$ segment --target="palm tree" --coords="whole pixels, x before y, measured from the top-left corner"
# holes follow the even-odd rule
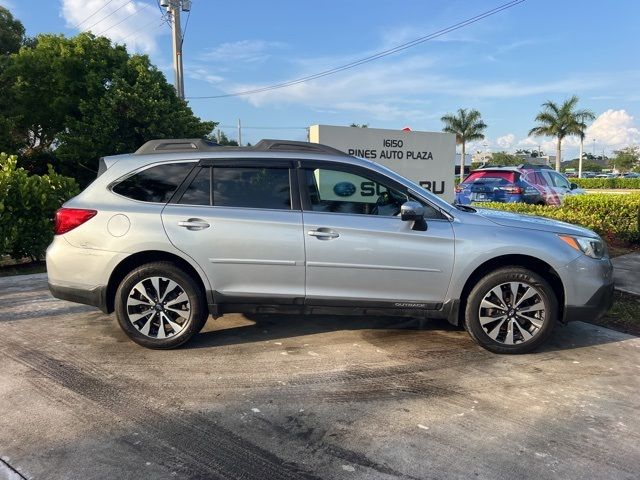
[[[561,150],[562,140],[569,135],[577,135],[583,138],[586,127],[586,121],[595,119],[595,115],[589,110],[582,109],[577,111],[575,108],[579,100],[575,95],[566,100],[559,106],[554,102],[550,100],[542,104],[543,109],[538,114],[535,119],[539,124],[530,130],[529,135],[540,136],[547,136],[556,137],[557,141],[556,152],[556,171],[560,171],[561,159]]]
[[[480,112],[474,109],[458,109],[457,114],[448,114],[441,117],[441,120],[445,125],[442,131],[444,132],[456,134],[456,143],[461,145],[460,178],[461,182],[464,178],[464,172],[466,148],[466,142],[485,139],[483,131],[488,127],[482,120]]]

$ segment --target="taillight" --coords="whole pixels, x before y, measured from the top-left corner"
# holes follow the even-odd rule
[[[522,188],[518,186],[503,186],[505,187],[500,187],[501,189],[502,190],[508,193],[513,194],[522,194]]]
[[[55,219],[54,232],[57,236],[68,232],[86,222],[97,214],[97,210],[67,208],[61,208],[56,212]]]

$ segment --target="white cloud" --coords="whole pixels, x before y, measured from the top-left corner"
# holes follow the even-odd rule
[[[613,148],[617,148],[640,143],[640,129],[634,123],[634,117],[630,115],[624,110],[614,110],[610,109],[599,115],[593,123],[587,128],[586,135],[586,142],[596,140],[597,145]]]
[[[270,42],[262,40],[244,40],[240,41],[223,43],[204,52],[201,56],[203,60],[210,60],[230,62],[248,62],[253,63],[258,62],[262,62],[268,59],[270,50],[284,48],[286,45],[280,42]]]
[[[105,0],[62,0],[61,15],[66,22],[67,27],[77,29],[81,31],[89,31],[100,36],[105,36],[113,41],[121,44],[126,43],[132,50],[150,53],[157,51],[157,37],[170,31],[163,23],[160,12],[156,7],[144,2],[131,0],[118,0],[105,4]]]
[[[512,133],[509,133],[509,134],[499,137],[496,140],[496,145],[501,148],[505,150],[506,150],[510,149],[513,145],[515,141],[516,136]]]
[[[224,81],[224,77],[211,72],[208,69],[196,66],[191,67],[187,65],[187,68],[185,68],[186,76],[193,79],[200,80],[204,81],[211,84],[218,84]]]

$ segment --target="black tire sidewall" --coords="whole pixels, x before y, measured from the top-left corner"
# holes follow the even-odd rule
[[[500,269],[487,275],[479,281],[469,294],[465,310],[465,327],[473,339],[480,345],[491,352],[516,354],[527,353],[533,351],[545,342],[551,334],[558,317],[559,310],[557,297],[549,283],[543,277],[532,271],[519,267],[509,267]],[[536,288],[540,293],[546,308],[546,317],[541,330],[534,338],[527,342],[513,345],[506,345],[491,339],[480,324],[479,315],[480,303],[489,290],[495,286],[514,281],[526,283]]]
[[[159,349],[168,349],[177,347],[187,342],[190,338],[201,330],[208,317],[207,307],[201,289],[192,277],[174,264],[169,262],[154,262],[137,267],[124,277],[116,291],[115,300],[115,310],[118,323],[126,335],[132,340],[138,344],[148,348]],[[154,339],[146,336],[138,331],[129,320],[126,308],[128,295],[133,287],[142,280],[154,276],[159,276],[173,280],[183,289],[189,300],[191,308],[191,313],[185,327],[175,336],[165,339]]]

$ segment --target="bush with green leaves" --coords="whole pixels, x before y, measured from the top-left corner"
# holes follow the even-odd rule
[[[640,189],[640,178],[571,178],[570,181],[576,183],[579,187],[587,189]]]
[[[53,236],[53,218],[56,210],[67,200],[79,192],[78,185],[74,179],[57,174],[50,166],[46,175],[30,175],[25,169],[17,167],[17,156],[0,153],[0,255],[8,255],[15,259],[30,258],[34,260],[43,258],[45,251]]]
[[[473,204],[477,207],[497,209],[551,218],[586,227],[595,231],[609,240],[640,243],[640,192],[630,194],[591,194],[568,196],[561,207],[532,205],[523,203],[502,203],[494,202]]]

